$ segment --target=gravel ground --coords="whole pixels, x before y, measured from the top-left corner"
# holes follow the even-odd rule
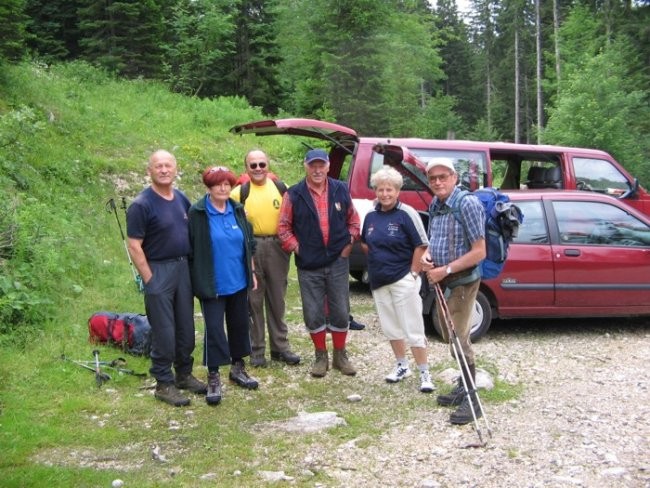
[[[522,386],[522,393],[517,399],[501,404],[490,402],[485,407],[492,436],[488,436],[485,424],[481,422],[482,435],[487,442],[486,447],[472,448],[479,438],[472,425],[458,427],[448,424],[449,409],[436,407],[423,411],[420,418],[407,424],[398,423],[383,435],[381,442],[361,447],[352,442],[329,454],[323,462],[328,472],[347,487],[449,487],[453,486],[496,487],[650,487],[650,372],[650,319],[593,319],[567,320],[547,319],[496,322],[486,337],[475,345],[479,367],[484,363],[496,368],[500,380]],[[371,302],[370,293],[353,286],[351,303],[355,318],[369,325],[363,332],[351,332],[356,353],[353,358],[363,374],[364,366],[384,362],[390,350],[378,327],[374,313],[357,313]],[[448,353],[446,345],[432,341],[430,355],[431,365],[444,361]]]

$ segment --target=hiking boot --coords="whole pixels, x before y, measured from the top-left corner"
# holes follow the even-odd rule
[[[434,391],[435,387],[432,381],[431,376],[429,371],[422,371],[420,374],[420,392],[425,393],[430,393]]]
[[[257,389],[259,385],[258,381],[256,379],[249,376],[245,369],[245,365],[243,360],[239,360],[232,364],[229,375],[229,379],[238,385],[244,388],[249,389]]]
[[[251,366],[256,367],[265,367],[267,366],[267,362],[264,356],[251,356],[250,361]]]
[[[208,382],[206,398],[206,403],[209,405],[216,405],[220,403],[222,397],[222,393],[220,377],[220,372],[210,372],[208,375]]]
[[[358,322],[354,320],[352,316],[350,314],[349,319],[349,330],[355,330],[357,331],[365,329],[366,325]]]
[[[482,412],[477,400],[475,392],[469,395],[465,395],[457,410],[450,415],[450,422],[455,425],[464,425],[474,421],[470,405],[470,398],[472,399],[471,402],[474,408],[474,413],[477,419],[482,416]]]
[[[411,377],[412,373],[408,365],[397,364],[392,372],[385,377],[385,381],[389,383],[396,383],[406,378]]]
[[[155,398],[164,402],[170,405],[179,407],[182,406],[186,406],[190,404],[190,399],[184,396],[178,388],[172,383],[157,383],[154,394]]]
[[[187,390],[193,393],[198,394],[206,394],[207,390],[207,385],[203,382],[194,377],[191,373],[186,374],[176,374],[175,385],[178,389]]]
[[[465,391],[463,386],[462,379],[458,377],[455,387],[449,393],[445,394],[438,395],[436,399],[438,405],[445,406],[457,406],[461,404],[465,395]]]
[[[324,377],[329,369],[329,359],[327,350],[320,350],[316,349],[315,352],[315,360],[311,368],[311,375],[315,377]]]
[[[277,361],[283,362],[289,365],[295,365],[299,364],[301,359],[299,355],[296,354],[289,350],[281,352],[271,351],[270,355],[272,360]]]
[[[347,352],[345,348],[341,349],[334,349],[333,359],[332,364],[333,369],[339,370],[342,374],[352,376],[356,375],[357,371],[352,365],[348,358]]]

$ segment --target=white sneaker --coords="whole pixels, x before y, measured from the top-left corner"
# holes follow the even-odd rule
[[[412,373],[408,365],[405,366],[397,365],[393,371],[385,377],[386,382],[391,383],[395,383],[400,381],[405,378],[410,377]]]
[[[420,392],[425,393],[430,393],[435,390],[435,386],[432,381],[431,376],[429,371],[424,371],[420,373],[420,379],[421,383],[420,388]]]

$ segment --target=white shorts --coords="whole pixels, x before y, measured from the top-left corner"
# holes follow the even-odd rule
[[[419,293],[421,285],[421,276],[415,278],[409,272],[403,278],[391,284],[383,286],[372,291],[381,328],[388,340],[406,340],[410,347],[426,347],[427,342],[422,314],[422,301]]]

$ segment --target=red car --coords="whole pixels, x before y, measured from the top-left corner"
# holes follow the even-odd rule
[[[486,333],[493,318],[503,319],[527,317],[589,317],[650,315],[650,219],[618,199],[602,194],[581,191],[531,190],[506,192],[524,214],[524,220],[520,227],[518,236],[511,245],[505,266],[500,276],[481,283],[472,324],[472,339],[476,340]],[[425,311],[429,311],[427,325],[439,331],[439,325],[432,318],[432,297],[425,297]]]

